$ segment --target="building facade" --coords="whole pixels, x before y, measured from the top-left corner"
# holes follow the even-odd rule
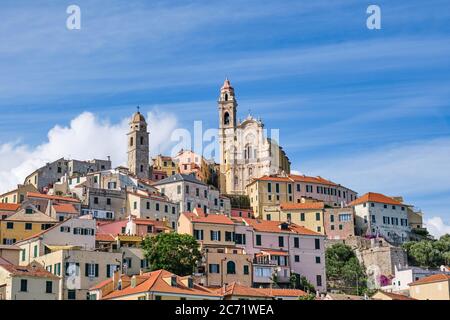
[[[219,182],[221,193],[226,194],[244,194],[246,185],[250,183],[253,178],[258,178],[265,175],[274,175],[283,172],[290,173],[290,162],[285,153],[274,138],[270,139],[266,138],[263,123],[249,115],[243,122],[237,120],[237,102],[234,90],[227,78],[221,89],[218,103],[219,119],[220,172],[220,177]]]
[[[128,168],[130,173],[135,176],[139,178],[147,179],[150,177],[149,170],[150,170],[149,163],[149,134],[147,131],[147,124],[143,115],[139,111],[134,114],[130,123],[130,130],[127,135],[128,139]]]

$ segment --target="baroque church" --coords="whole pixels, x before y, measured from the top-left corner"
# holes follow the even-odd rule
[[[290,162],[284,151],[274,139],[267,138],[262,121],[249,115],[245,120],[241,121],[237,119],[237,102],[234,90],[229,80],[226,79],[221,89],[218,103],[219,115],[219,135],[220,157],[220,191],[224,194],[230,194],[241,195],[245,194],[245,188],[254,178],[258,178],[265,175],[290,174]]]

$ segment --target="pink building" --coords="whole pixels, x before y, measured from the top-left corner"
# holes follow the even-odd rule
[[[126,227],[126,233],[130,235],[137,235],[142,237],[146,237],[147,235],[151,235],[169,231],[171,228],[167,227],[163,221],[159,221],[146,219],[141,219],[133,218],[128,220]]]
[[[324,225],[325,233],[329,239],[345,239],[350,236],[355,236],[354,211],[352,207],[346,207],[344,208],[333,208],[325,209],[324,214]]]
[[[197,179],[205,183],[207,183],[210,173],[209,169],[208,164],[202,155],[197,154],[192,151],[188,150],[181,150],[174,159],[177,163],[179,173],[188,175],[193,173]]]
[[[315,286],[318,291],[326,292],[325,257],[325,249],[324,244],[325,236],[298,225],[279,222],[244,218],[232,218],[236,222],[235,233],[235,239],[236,245],[245,248],[246,253],[254,255],[253,266],[253,279],[254,285],[263,286],[269,286],[275,277],[280,286],[288,286],[290,282],[291,271],[307,278],[309,282]]]
[[[232,208],[231,211],[231,216],[234,217],[252,218],[254,218],[253,210],[251,209],[246,209]]]

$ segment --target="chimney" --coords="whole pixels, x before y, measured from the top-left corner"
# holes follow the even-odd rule
[[[115,291],[118,287],[118,285],[120,277],[120,272],[121,271],[117,270],[115,272],[114,270],[113,277],[113,287]]]

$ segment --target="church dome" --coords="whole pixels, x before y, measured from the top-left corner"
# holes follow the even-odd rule
[[[132,118],[132,122],[134,123],[135,122],[145,122],[145,117],[138,111],[135,113],[134,114]]]

